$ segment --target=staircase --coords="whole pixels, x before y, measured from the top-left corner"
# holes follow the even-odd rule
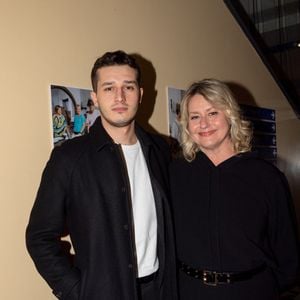
[[[253,45],[286,97],[298,118],[300,119],[300,0],[223,0]]]

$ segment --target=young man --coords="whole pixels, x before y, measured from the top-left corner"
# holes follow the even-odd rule
[[[98,118],[100,114],[98,109],[95,109],[95,106],[93,101],[91,100],[93,99],[89,99],[87,103],[88,111],[87,109],[86,116],[86,121],[87,131],[88,133],[90,128],[94,123],[97,118]]]
[[[91,75],[93,90],[91,94],[92,99],[99,108],[101,115],[91,128],[89,134],[69,141],[54,150],[44,171],[35,203],[32,210],[26,236],[28,250],[38,270],[59,299],[78,300],[172,300],[176,299],[175,260],[170,212],[167,200],[168,190],[167,166],[169,158],[168,148],[162,138],[148,134],[135,123],[135,116],[142,98],[143,90],[140,86],[140,69],[133,57],[121,51],[106,53],[95,62]],[[72,260],[63,252],[61,237],[66,234],[70,235],[75,253]]]

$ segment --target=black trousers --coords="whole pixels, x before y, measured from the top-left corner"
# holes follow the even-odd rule
[[[139,282],[138,278],[137,280],[138,298],[140,300],[159,300],[159,290],[156,276],[154,276],[154,277],[151,281],[147,282]]]

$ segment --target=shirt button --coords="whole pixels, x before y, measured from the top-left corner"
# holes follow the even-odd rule
[[[126,190],[126,188],[124,187],[122,187],[121,190],[124,194]]]
[[[133,268],[133,265],[132,264],[128,264],[128,268],[131,269]]]
[[[128,230],[128,228],[129,228],[127,224],[126,224],[124,225],[123,226],[124,230]]]

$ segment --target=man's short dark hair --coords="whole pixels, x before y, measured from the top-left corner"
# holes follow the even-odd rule
[[[117,51],[111,52],[107,52],[102,56],[98,58],[94,64],[94,65],[91,72],[91,77],[92,87],[94,92],[97,92],[97,87],[98,79],[97,72],[99,68],[110,66],[116,66],[127,65],[136,70],[136,79],[139,86],[141,85],[141,73],[140,68],[133,56],[129,55],[123,51],[119,50]]]
[[[87,104],[88,107],[93,106],[94,106],[94,103],[92,99],[88,99]]]

